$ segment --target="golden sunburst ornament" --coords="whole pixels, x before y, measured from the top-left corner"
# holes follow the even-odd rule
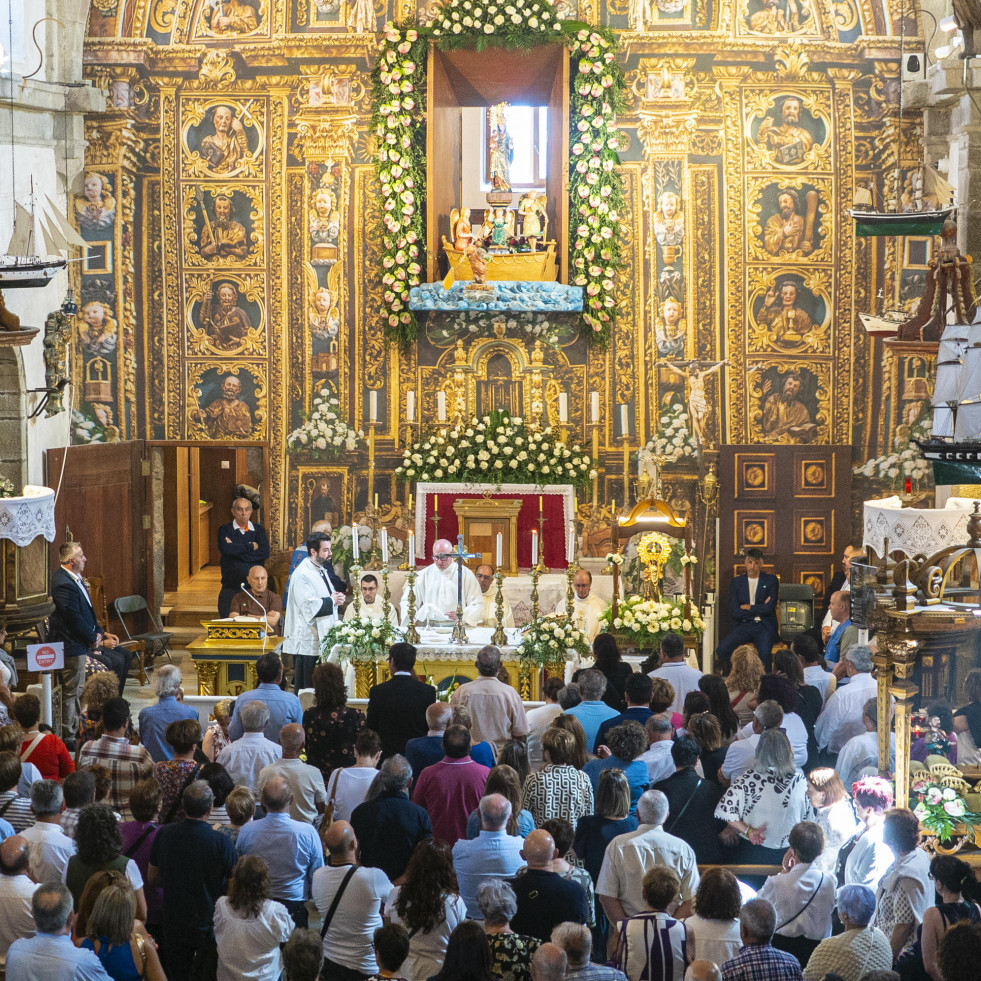
[[[649,532],[641,537],[637,546],[638,555],[644,568],[643,576],[645,583],[645,592],[657,598],[660,594],[660,585],[664,568],[668,561],[673,543],[673,538],[661,532]]]

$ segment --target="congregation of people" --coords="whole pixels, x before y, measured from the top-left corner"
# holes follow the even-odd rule
[[[387,679],[373,686],[365,709],[350,705],[342,667],[319,658],[313,638],[301,632],[342,605],[342,586],[329,566],[329,536],[320,531],[302,548],[281,622],[285,652],[314,701],[306,711],[286,685],[284,659],[270,652],[256,660],[257,688],[215,705],[214,720],[202,730],[196,710],[184,704],[178,666],[155,668],[156,702],[133,717],[110,672],[95,673],[82,688],[70,747],[40,722],[40,702],[30,693],[11,699],[9,724],[0,728],[0,978],[15,981],[58,979],[428,981],[955,981],[975,976],[981,959],[981,892],[970,865],[955,855],[927,855],[918,820],[879,773],[873,652],[850,628],[847,590],[834,590],[825,630],[782,643],[771,618],[778,590],[752,552],[732,591],[734,627],[716,654],[722,673],[704,675],[688,660],[681,635],[665,634],[658,655],[638,671],[623,659],[612,635],[595,632],[592,663],[542,685],[542,704],[527,711],[492,644],[477,653],[474,676],[446,700],[417,673],[415,647],[399,641],[389,649]],[[965,707],[930,706],[956,750],[956,733],[981,729],[981,671],[970,672]],[[445,614],[447,583],[457,588],[447,543],[439,543],[424,601]],[[481,566],[464,614],[472,626],[483,615],[492,578]],[[361,582],[364,616],[377,619],[377,583]],[[942,747],[929,738],[912,752],[923,758]],[[577,576],[578,599],[589,600],[588,578]],[[259,552],[254,530],[235,544]],[[246,577],[260,594],[263,576]]]

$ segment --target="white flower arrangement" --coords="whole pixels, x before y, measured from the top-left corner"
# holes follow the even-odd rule
[[[468,483],[528,483],[540,486],[569,483],[578,488],[586,488],[595,475],[589,453],[576,443],[564,443],[552,427],[540,428],[527,426],[520,417],[511,417],[506,413],[497,411],[450,428],[440,429],[406,448],[401,466],[395,472],[399,481],[438,481]]]
[[[318,460],[333,460],[355,451],[364,440],[363,431],[351,429],[342,417],[339,402],[327,388],[322,388],[313,401],[313,411],[309,419],[287,436],[287,450],[292,453],[303,452]]]
[[[590,647],[583,632],[577,627],[564,618],[544,617],[533,622],[525,631],[517,651],[517,658],[521,663],[538,667],[555,662],[586,658],[590,656]]]
[[[686,554],[682,554],[680,558],[680,563],[682,567],[686,566],[693,565],[697,564],[697,558],[693,555]]]
[[[891,484],[909,477],[915,486],[929,486],[932,470],[930,462],[924,459],[915,439],[931,439],[931,424],[929,420],[921,420],[909,431],[909,442],[898,445],[894,452],[871,459],[863,465],[853,469],[854,475],[885,483]]]
[[[391,645],[401,638],[401,634],[386,617],[378,620],[358,619],[348,620],[335,625],[329,629],[322,643],[320,661],[332,659],[342,662],[349,661],[356,663],[374,662],[385,657]]]
[[[606,554],[606,563],[612,566],[614,565],[619,567],[622,566],[625,560],[623,555],[619,553],[611,553]]]
[[[687,617],[685,613],[685,604],[683,600],[647,600],[635,595],[626,598],[619,604],[617,618],[612,617],[612,606],[599,615],[599,620],[607,631],[614,631],[627,638],[628,643],[640,648],[659,648],[661,640],[666,633],[692,633],[699,637],[704,629],[704,623],[696,605],[691,603]]]
[[[507,37],[523,47],[532,46],[526,35],[532,31],[550,38],[562,28],[552,3],[536,0],[489,0],[485,3],[475,3],[470,0],[451,0],[439,10],[431,24],[432,36],[451,42],[448,46],[460,46],[468,41],[473,44],[477,40],[485,42],[491,37]]]
[[[656,458],[662,458],[666,463],[679,461],[687,457],[696,458],[698,450],[697,441],[688,428],[689,418],[687,408],[675,400],[660,415],[656,436],[647,443],[645,449]]]
[[[7,498],[17,496],[17,494],[14,483],[6,477],[0,477],[0,498]]]

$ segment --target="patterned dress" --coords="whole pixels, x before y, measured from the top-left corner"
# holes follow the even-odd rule
[[[570,765],[557,765],[549,764],[539,771],[530,775],[525,783],[523,807],[532,814],[536,828],[540,828],[546,820],[564,818],[570,821],[574,829],[580,817],[594,813],[593,790],[588,776]]]
[[[334,768],[353,766],[356,760],[354,749],[355,742],[366,722],[364,714],[358,709],[345,707],[338,710],[330,710],[314,706],[304,712],[302,722],[306,736],[306,753],[307,763],[320,769],[326,781]]]
[[[154,764],[153,775],[161,787],[161,800],[159,818],[161,823],[173,823],[184,818],[183,808],[179,805],[175,807],[191,775],[199,765],[194,761],[168,760]]]
[[[487,934],[491,960],[490,969],[492,974],[504,981],[531,981],[530,965],[532,957],[540,945],[540,941],[535,938],[515,933]]]
[[[767,828],[762,846],[771,849],[787,849],[790,830],[800,821],[813,819],[814,814],[806,795],[806,779],[799,769],[788,775],[776,775],[768,771],[764,772],[751,768],[735,780],[723,796],[715,810],[715,817],[728,822],[742,821],[754,828]]]

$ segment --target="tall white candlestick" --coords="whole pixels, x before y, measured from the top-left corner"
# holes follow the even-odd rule
[[[599,419],[599,391],[592,391],[590,394],[590,419],[591,423],[598,423]]]
[[[356,522],[352,524],[352,554],[355,561],[359,560],[359,554],[360,550],[359,546],[358,525]]]
[[[621,436],[629,436],[629,416],[627,404],[620,404]]]
[[[567,550],[567,560],[569,564],[573,564],[575,557],[575,526],[574,522],[570,522],[569,527]]]
[[[500,568],[502,565],[502,534],[497,532],[496,539],[496,568]]]
[[[559,419],[560,423],[564,424],[568,423],[568,394],[564,392],[559,392]]]
[[[538,564],[538,534],[537,530],[532,530],[531,535],[531,560],[532,568]]]
[[[415,410],[415,390],[409,390],[407,394],[406,409],[406,414],[407,422],[412,423],[414,422]]]
[[[414,533],[409,530],[407,537],[407,545],[408,555],[407,559],[410,566],[414,567],[416,563],[414,537]]]
[[[437,414],[439,422],[446,422],[446,397],[445,392],[439,391],[441,392],[437,392]]]
[[[383,564],[387,566],[389,561],[388,548],[388,537],[387,528],[383,526],[381,533],[381,552]]]
[[[377,390],[371,390],[369,393],[369,421],[373,423],[377,422],[378,396]]]

